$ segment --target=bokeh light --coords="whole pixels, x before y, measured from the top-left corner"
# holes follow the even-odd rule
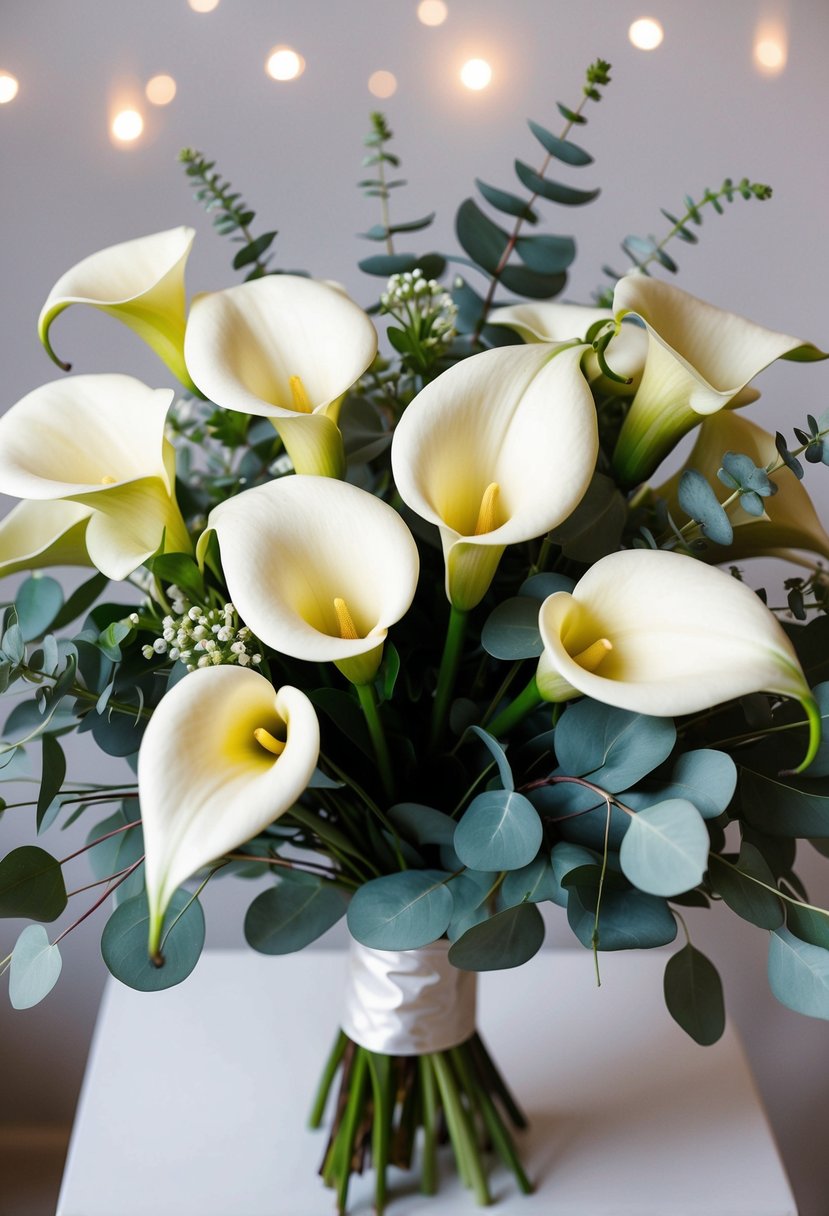
[[[167,105],[174,99],[177,89],[175,80],[167,74],[158,74],[148,81],[145,89],[146,97],[151,104],[161,106]]]
[[[220,0],[188,0],[189,6],[194,12],[201,13],[207,13],[215,10]]]
[[[662,24],[653,18],[639,18],[629,26],[628,36],[631,43],[637,48],[643,50],[654,50],[663,42],[664,34]]]
[[[460,70],[460,80],[466,88],[476,91],[482,90],[490,84],[492,76],[492,70],[490,65],[486,60],[475,58],[467,61]]]
[[[447,19],[448,13],[447,5],[441,0],[421,0],[417,10],[418,19],[425,25],[434,27],[440,25]]]
[[[787,37],[785,28],[779,25],[764,24],[757,29],[753,49],[753,55],[755,66],[762,74],[771,76],[780,74],[785,68],[787,61]]]
[[[286,46],[277,46],[272,49],[266,61],[266,72],[273,79],[279,81],[289,81],[295,79],[301,75],[305,68],[305,59],[293,49]]]
[[[19,89],[19,83],[16,77],[5,71],[0,71],[0,104],[6,104],[10,102],[17,96]]]
[[[375,96],[382,99],[388,98],[394,94],[397,88],[397,79],[391,72],[384,70],[377,70],[369,77],[368,84],[369,91]]]
[[[131,143],[138,139],[142,133],[144,128],[143,116],[136,109],[125,109],[118,112],[113,119],[111,125],[111,132],[114,139],[120,143]]]

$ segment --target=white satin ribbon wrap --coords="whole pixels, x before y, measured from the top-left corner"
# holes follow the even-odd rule
[[[352,940],[345,987],[345,1007],[341,1027],[352,1040],[371,1051],[391,1055],[419,1055],[447,1049],[467,1040],[475,1032],[477,973],[456,969],[448,960],[449,941],[441,940],[419,949],[402,951],[383,951],[364,946]]]

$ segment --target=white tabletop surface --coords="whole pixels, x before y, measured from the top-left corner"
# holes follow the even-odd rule
[[[185,984],[159,994],[138,994],[111,981],[105,995],[81,1097],[56,1216],[326,1216],[334,1210],[333,1193],[322,1186],[317,1171],[328,1133],[307,1131],[307,1114],[321,1066],[336,1030],[345,953],[313,949],[294,956],[267,958],[244,952],[207,952]],[[532,1121],[518,1141],[537,1191],[522,1197],[505,1169],[493,1169],[492,1186],[498,1216],[794,1216],[796,1208],[738,1039],[730,1030],[716,1046],[700,1049],[673,1023],[663,1006],[661,977],[665,954],[602,955],[602,988],[596,987],[592,958],[587,951],[544,951],[523,968],[481,976],[479,1028]],[[435,1199],[421,1197],[411,1176],[394,1169],[388,1216],[470,1214],[481,1210],[448,1172]],[[353,1182],[350,1212],[364,1216],[371,1211],[371,1176]]]

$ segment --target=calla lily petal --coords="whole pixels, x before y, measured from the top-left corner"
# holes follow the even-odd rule
[[[485,594],[505,546],[541,536],[567,518],[583,496],[593,474],[598,448],[596,414],[592,396],[579,366],[584,346],[531,345],[490,350],[462,361],[431,382],[408,407],[396,429],[392,445],[392,468],[400,496],[414,512],[439,528],[446,562],[446,592],[451,603],[461,611],[474,607]]]
[[[545,301],[537,301],[505,306],[494,311],[489,318],[489,324],[502,325],[515,331],[528,343],[539,342],[558,343],[576,340],[583,342],[590,328],[598,323],[615,321],[611,310]],[[647,332],[639,324],[623,324],[606,349],[605,360],[615,374],[629,380],[629,385],[605,378],[595,352],[588,350],[583,357],[582,368],[589,382],[606,391],[620,395],[630,395],[636,391],[645,363],[648,343]]]
[[[641,383],[621,430],[613,458],[614,469],[625,484],[634,486],[648,477],[681,437],[706,417],[727,406],[755,375],[779,357],[803,362],[827,357],[816,347],[790,335],[774,332],[698,299],[672,285],[635,272],[619,280],[614,296],[614,312],[618,320],[632,312],[645,323],[650,341]]]
[[[172,447],[164,437],[165,419],[173,397],[172,390],[154,390],[129,376],[115,375],[80,376],[47,384],[27,395],[0,418],[0,492],[35,500],[68,500],[87,509],[86,547],[92,563],[114,580],[125,577],[164,544],[165,551],[189,551],[192,545],[174,497]]]
[[[112,246],[87,257],[64,274],[52,288],[41,311],[38,324],[39,336],[50,357],[66,371],[70,368],[56,356],[51,344],[50,328],[57,315],[72,304],[87,304],[116,317],[136,332],[159,356],[189,392],[195,389],[184,363],[183,349],[186,315],[184,271],[195,233],[193,228],[180,227]]]
[[[758,690],[795,698],[804,706],[811,725],[809,753],[801,768],[812,760],[820,738],[820,716],[792,645],[776,619],[749,588],[723,572],[679,553],[636,549],[612,554],[599,560],[577,584],[572,594],[560,591],[545,599],[540,611],[539,626],[545,648],[536,681],[544,699],[559,701],[582,693],[604,703],[657,717],[693,713]]]
[[[319,726],[314,709],[305,694],[289,685],[276,691],[267,679],[250,669],[222,666],[196,670],[180,681],[162,698],[146,729],[139,754],[138,778],[145,846],[145,877],[150,910],[150,954],[157,954],[164,913],[176,889],[193,874],[262,831],[294,804],[307,786],[319,755]]]
[[[0,523],[0,577],[19,572],[59,565],[72,566],[87,566],[91,564],[85,541],[85,535],[91,510],[83,505],[66,501],[25,501],[18,504]]]
[[[703,555],[704,560],[714,563],[731,563],[756,556],[784,555],[788,558],[790,550],[804,550],[829,559],[829,537],[802,482],[785,466],[771,477],[777,487],[777,493],[764,499],[765,515],[761,517],[752,516],[737,504],[729,509],[729,518],[734,530],[733,542],[729,546],[710,545]],[[774,437],[758,425],[728,410],[712,415],[704,420],[698,431],[696,441],[684,467],[695,469],[708,479],[721,502],[732,492],[717,477],[724,453],[731,451],[746,454],[759,467],[766,467],[778,459]],[[654,491],[655,496],[665,499],[673,517],[679,520],[678,488],[683,468]]]
[[[186,364],[200,391],[222,407],[271,418],[298,472],[340,477],[344,467],[341,436],[336,426],[341,399],[371,363],[377,350],[377,333],[364,311],[340,291],[313,279],[281,274],[254,280],[226,290],[198,297],[193,301],[185,341]],[[319,424],[322,416],[330,425]]]
[[[398,512],[380,499],[352,485],[327,478],[299,475],[279,479],[231,498],[212,510],[207,525],[217,533],[228,590],[241,617],[257,637],[274,649],[300,659],[354,664],[343,671],[360,684],[371,679],[378,666],[388,628],[405,614],[413,599],[419,572],[418,548]],[[345,605],[352,628],[337,601]]]

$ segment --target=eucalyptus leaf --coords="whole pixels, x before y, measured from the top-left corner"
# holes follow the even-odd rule
[[[587,165],[593,162],[593,157],[576,144],[558,137],[534,121],[528,119],[528,124],[532,132],[549,154],[567,164],[578,167]]]
[[[568,890],[563,886],[563,881],[569,873],[583,866],[595,865],[598,859],[598,854],[583,846],[566,841],[560,841],[554,845],[551,851],[550,858],[554,884],[553,893],[550,897],[555,903],[562,907],[566,907],[568,900]]]
[[[0,862],[0,918],[25,918],[51,923],[63,912],[67,902],[66,890],[60,863],[50,854],[37,846],[25,845],[12,850]]]
[[[808,775],[796,776],[786,773],[768,774],[740,765],[740,794],[744,817],[751,826],[771,836],[802,837],[829,837],[829,778],[810,779]]]
[[[628,791],[625,795],[625,803],[636,810],[670,799],[679,798],[691,802],[705,819],[714,819],[724,812],[731,802],[737,784],[737,770],[733,760],[727,753],[712,749],[697,749],[679,754],[669,781],[651,788],[647,785],[640,790]]]
[[[36,820],[38,832],[42,831],[49,825],[45,822],[47,814],[60,791],[66,776],[66,761],[62,748],[52,734],[44,734],[42,741],[42,774],[36,809]]]
[[[475,183],[485,200],[498,210],[532,224],[537,223],[538,216],[531,209],[526,200],[512,193],[492,186],[476,178]]]
[[[537,234],[517,238],[515,245],[516,253],[528,268],[545,275],[556,275],[566,270],[576,258],[576,247],[573,238],[549,234]]]
[[[534,902],[552,901],[558,903],[561,889],[557,881],[550,862],[546,857],[540,855],[525,867],[507,873],[499,889],[499,894],[505,906],[511,906],[525,901]]]
[[[588,190],[577,189],[541,176],[531,167],[517,159],[514,166],[516,174],[524,186],[535,194],[556,203],[566,205],[581,205],[591,202],[600,194],[600,189]]]
[[[829,912],[797,903],[792,903],[787,901],[785,905],[787,927],[792,934],[801,940],[829,951]]]
[[[486,896],[498,876],[491,873],[466,870],[452,877],[450,884],[453,901],[453,911],[446,934],[450,942],[454,942],[474,925],[479,924],[491,915]]]
[[[556,728],[556,753],[561,768],[567,775],[584,777],[613,793],[624,790],[634,785],[664,761],[672,751],[676,738],[676,731],[672,720],[638,714],[585,698],[567,707]]]
[[[551,531],[551,539],[560,546],[565,557],[589,564],[617,550],[628,519],[628,507],[625,499],[611,478],[601,473],[594,473],[586,492],[577,506],[564,522]]]
[[[504,748],[497,739],[482,728],[473,724],[469,729],[469,733],[473,734],[481,740],[494,759],[497,766],[501,783],[504,789],[510,791],[514,790],[514,780],[510,765]]]
[[[752,845],[744,842],[737,862],[732,864],[712,853],[709,859],[709,879],[712,887],[733,911],[743,919],[762,928],[773,930],[779,928],[784,922],[783,904],[779,897],[765,887],[776,887],[774,877],[759,851]]]
[[[387,811],[388,818],[401,835],[415,845],[419,846],[431,844],[451,846],[457,823],[448,815],[434,808],[414,803],[397,803]]]
[[[105,926],[101,941],[101,951],[106,965],[115,978],[130,987],[143,992],[158,991],[172,987],[186,979],[194,969],[202,951],[205,934],[204,916],[199,901],[184,889],[179,889],[174,895],[164,917],[161,942],[164,961],[162,966],[155,966],[148,955],[149,915],[147,899],[143,894],[119,904]]]
[[[522,965],[535,955],[542,945],[545,931],[543,919],[534,904],[523,903],[502,911],[470,928],[454,942],[449,951],[449,961],[455,966],[465,970],[482,971],[505,969]]]
[[[603,951],[657,947],[675,940],[677,929],[676,922],[665,900],[633,889],[626,889],[619,885],[618,877],[608,870],[602,892],[599,912],[597,949]],[[592,947],[599,890],[599,866],[592,866],[591,873],[582,875],[581,868],[570,872],[567,911],[569,924],[579,941],[587,948]]]
[[[782,1004],[795,1011],[806,1015],[829,1020],[829,951],[818,946],[802,941],[795,937],[784,927],[771,934],[768,964],[768,975],[772,992]]]
[[[541,845],[543,834],[541,821],[536,810],[525,796],[508,790],[490,790],[478,795],[470,804],[457,826],[454,839],[454,848],[462,863],[476,870],[509,870],[522,868],[534,859]]]
[[[725,1028],[725,1011],[721,981],[717,970],[704,954],[689,943],[668,960],[664,975],[664,994],[667,1008],[674,1020],[700,1045],[707,1046],[719,1040]]]
[[[291,953],[302,949],[317,939],[338,921],[346,912],[348,900],[344,891],[329,880],[303,875],[302,881],[282,882],[258,895],[248,908],[244,922],[244,932],[247,943],[262,954],[276,955]]]
[[[550,595],[560,591],[571,592],[575,586],[575,581],[563,575],[552,573],[538,573],[527,578],[521,586],[519,592],[519,597],[530,597],[540,603],[544,601]]]
[[[355,892],[348,909],[348,927],[353,937],[366,946],[390,950],[415,949],[433,942],[444,934],[451,918],[453,907],[452,896],[446,883],[447,874],[432,870],[408,870],[389,874],[367,882]]]
[[[511,661],[528,658],[539,657],[543,651],[543,642],[538,628],[539,605],[537,600],[526,596],[519,596],[508,599],[495,607],[485,623],[481,632],[481,645],[492,657]]]
[[[633,815],[621,844],[619,858],[622,871],[632,884],[640,890],[654,895],[669,896],[682,893],[696,886],[702,879],[706,869],[709,846],[709,836],[700,813],[692,803],[683,799],[670,799],[642,810]]]
[[[695,469],[686,469],[680,479],[678,494],[679,504],[686,515],[700,524],[703,534],[718,545],[729,545],[733,538],[733,528],[713,489],[705,477]]]
[[[461,246],[473,261],[491,274],[495,273],[509,240],[509,234],[497,225],[482,212],[474,200],[470,198],[464,201],[459,208],[456,217],[456,233]]]
[[[14,600],[23,641],[29,642],[41,637],[49,630],[63,607],[64,599],[61,585],[54,579],[37,573],[23,582]]]
[[[18,938],[11,956],[9,987],[10,1000],[13,1008],[20,1010],[35,1007],[52,989],[60,976],[62,961],[58,946],[51,944],[44,928],[40,925],[30,925],[25,928]]]
[[[500,282],[509,290],[532,299],[549,299],[559,295],[567,283],[567,277],[564,272],[548,274],[542,273],[525,266],[513,264],[504,266],[500,274]],[[494,327],[498,331],[505,342],[516,342],[515,337],[510,336],[503,326]]]

